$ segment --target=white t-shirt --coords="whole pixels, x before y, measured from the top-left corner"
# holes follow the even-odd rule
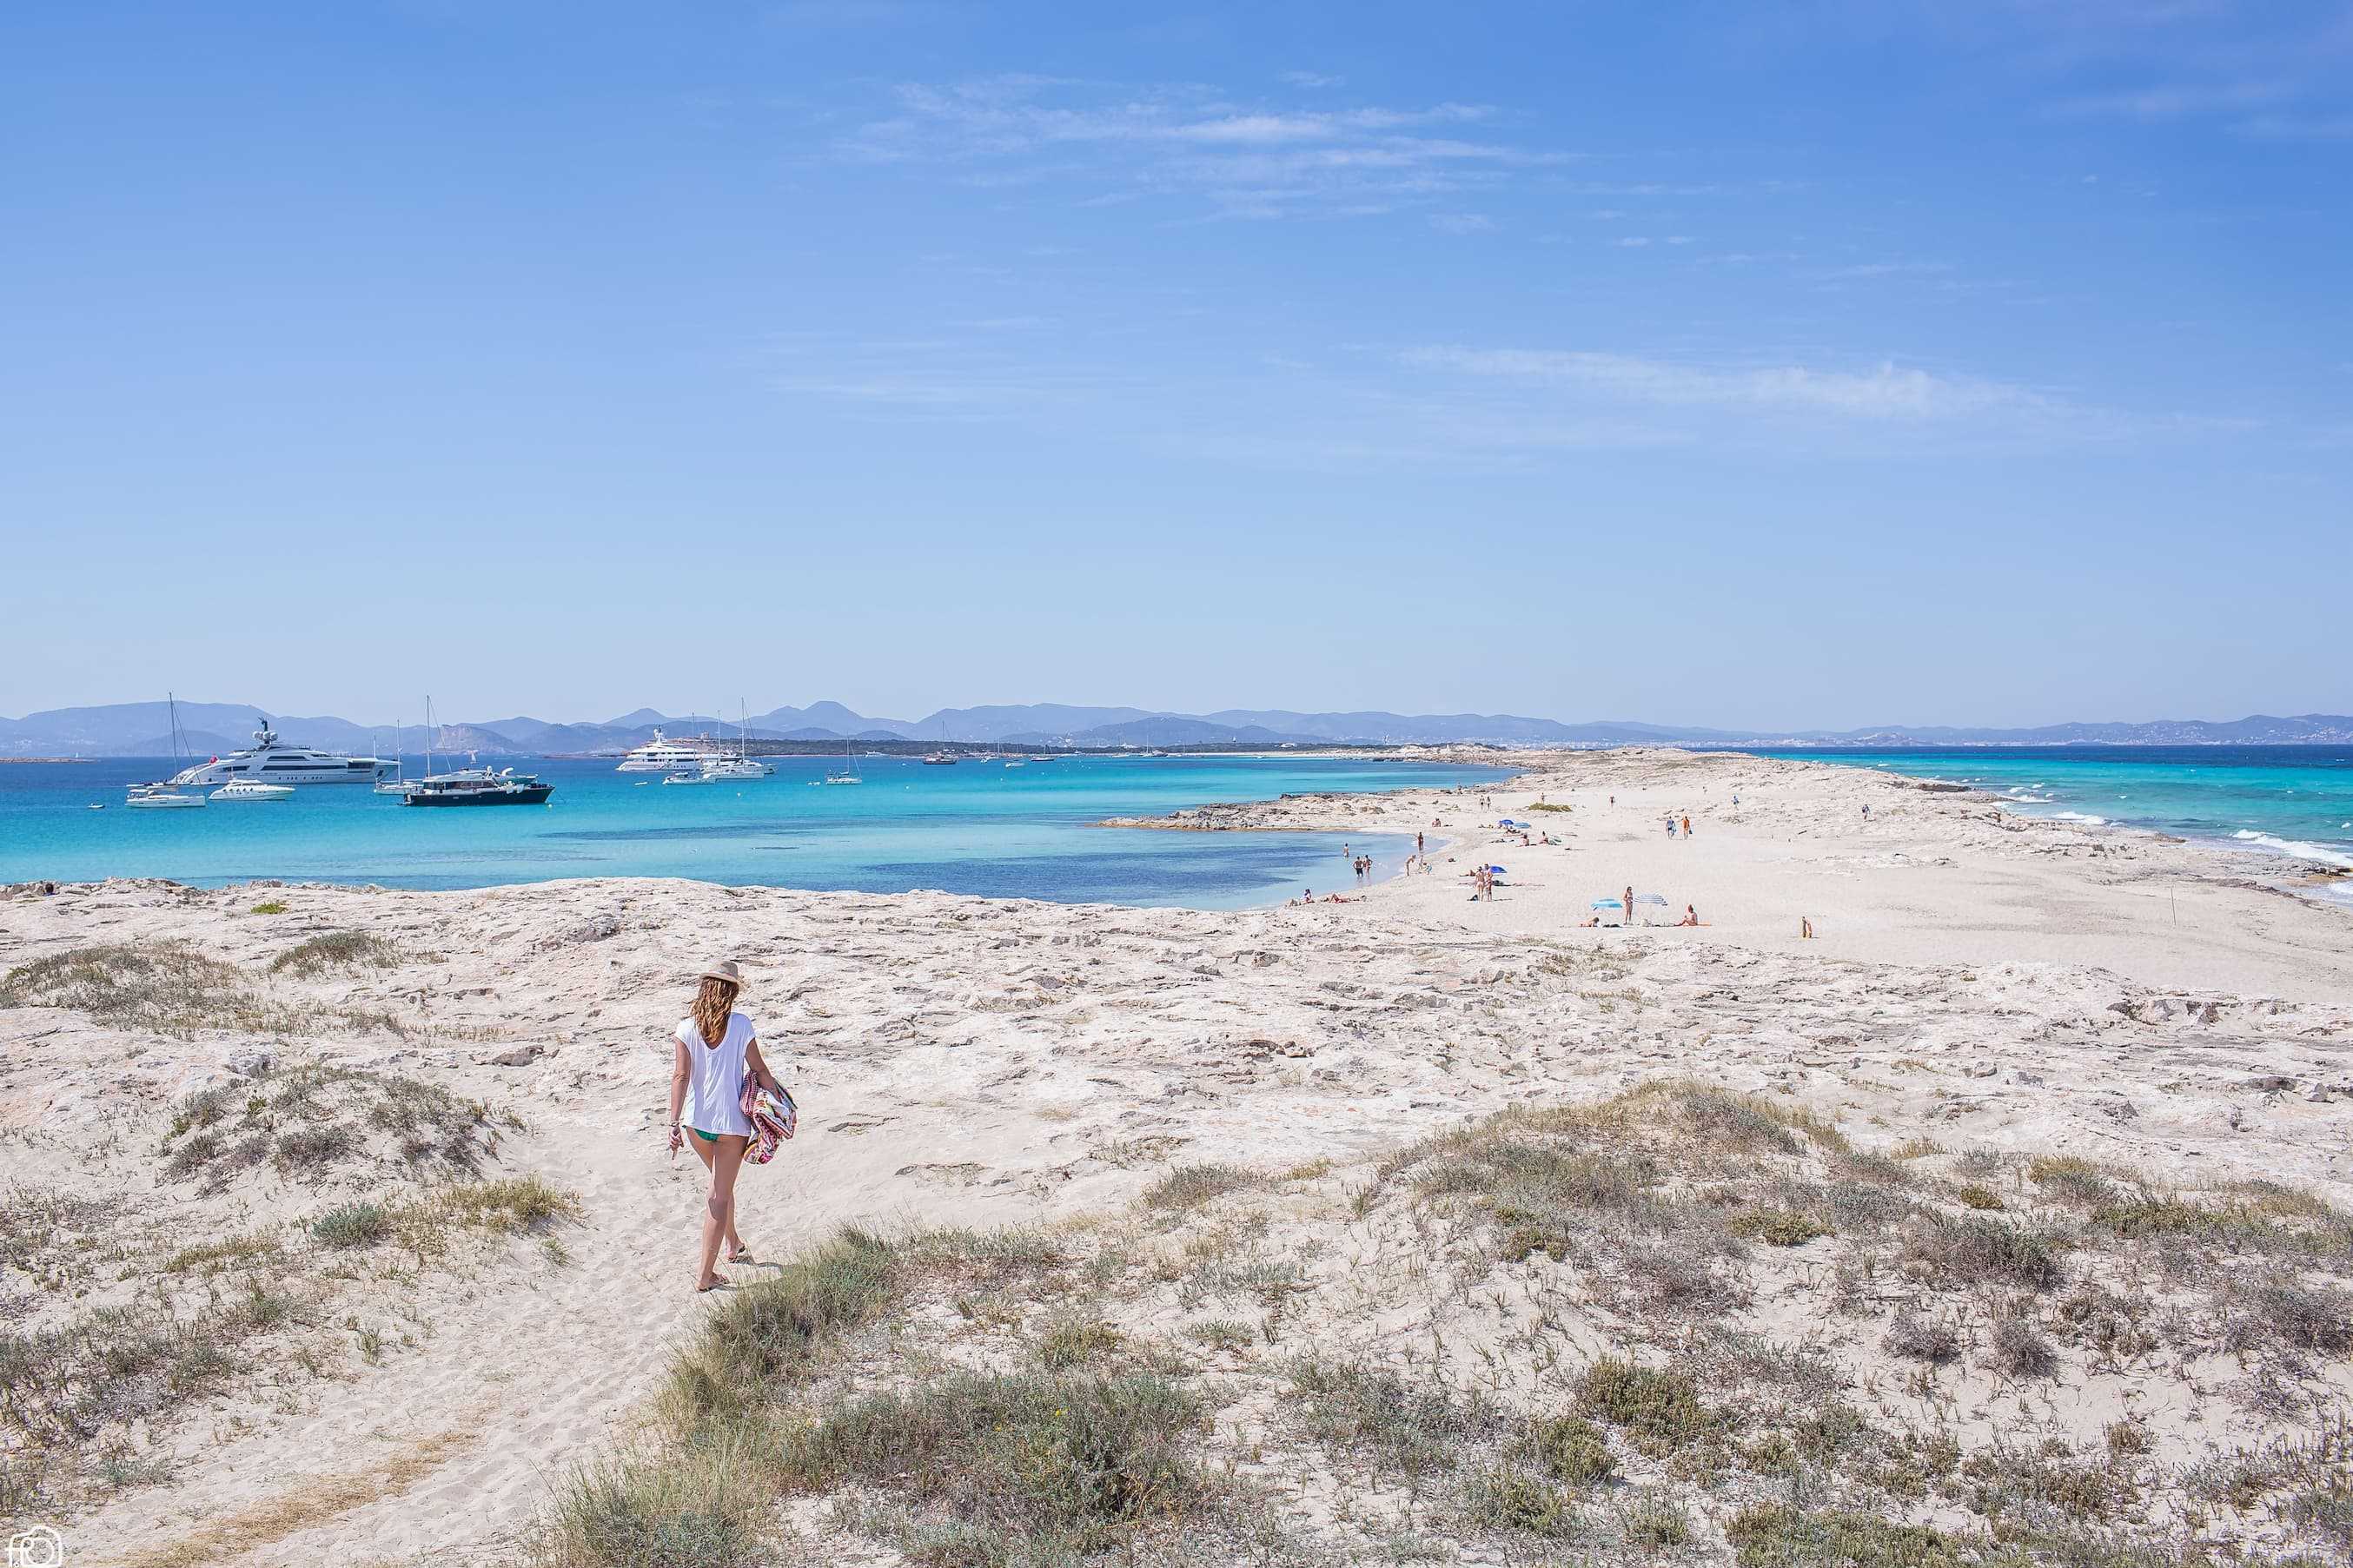
[[[681,1115],[686,1125],[707,1133],[750,1136],[754,1131],[741,1109],[741,1092],[745,1079],[746,1049],[755,1037],[755,1026],[744,1013],[732,1012],[724,1036],[715,1048],[705,1044],[691,1016],[679,1021],[675,1036],[685,1047],[690,1063],[690,1079]]]

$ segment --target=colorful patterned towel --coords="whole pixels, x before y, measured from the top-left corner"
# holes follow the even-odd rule
[[[774,1095],[763,1089],[756,1093],[749,1115],[754,1133],[745,1151],[745,1159],[752,1163],[766,1163],[773,1160],[782,1141],[793,1138],[797,1126],[797,1108],[789,1092],[781,1089]]]

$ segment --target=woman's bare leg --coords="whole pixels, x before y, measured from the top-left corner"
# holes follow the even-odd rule
[[[732,1207],[725,1237],[729,1262],[750,1261],[749,1249],[734,1227]],[[712,1170],[714,1144],[698,1137],[691,1138],[698,1156],[708,1171]]]
[[[712,1177],[702,1231],[701,1262],[696,1289],[708,1289],[726,1282],[715,1270],[722,1243],[733,1236],[734,1187],[748,1141],[739,1135],[722,1135],[715,1145],[711,1146],[709,1163]]]

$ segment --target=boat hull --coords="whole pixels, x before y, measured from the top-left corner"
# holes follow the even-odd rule
[[[406,806],[453,807],[537,805],[545,803],[553,792],[553,785],[541,784],[509,790],[454,792],[412,791],[402,799]]]
[[[320,787],[346,784],[369,785],[391,775],[395,765],[389,759],[346,759],[335,765],[270,764],[231,766],[238,758],[233,757],[186,768],[168,781],[173,787],[217,787],[245,779],[267,784],[305,787]]]

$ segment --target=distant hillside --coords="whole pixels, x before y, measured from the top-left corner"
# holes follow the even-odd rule
[[[749,721],[754,734],[765,732],[802,739],[798,731],[818,731],[828,736],[853,733],[878,733],[893,738],[915,738],[918,726],[909,721],[863,716],[837,702],[820,701],[805,708],[780,707],[769,712],[753,716]]]
[[[2146,745],[2258,744],[2353,744],[2353,716],[2309,714],[2288,718],[2257,715],[2232,721],[2166,721],[2141,722],[2070,723],[2028,729],[1974,729],[1935,726],[1886,726],[1824,737],[1809,737],[1841,744],[1903,743],[1930,745],[1965,744],[2048,745],[2092,743]]]
[[[1095,746],[1265,746],[1287,743],[1437,744],[1481,742],[1524,745],[1681,744],[1715,747],[1750,746],[2353,744],[2353,718],[2341,715],[2255,716],[2227,721],[2079,722],[2024,729],[1888,725],[1850,731],[1744,731],[1621,721],[1563,721],[1507,714],[1402,715],[1385,711],[1322,712],[1229,709],[1204,715],[1047,703],[944,709],[915,721],[865,716],[838,702],[820,701],[805,708],[782,707],[749,719],[751,739],[819,741],[851,739]],[[605,723],[559,723],[522,716],[443,726],[436,749],[511,754],[617,752],[649,742],[657,727],[674,737],[735,734],[733,720],[638,710]],[[163,701],[52,710],[0,721],[0,755],[168,755],[170,714]],[[241,747],[269,710],[237,704],[182,702],[177,711],[191,751],[208,755]],[[394,724],[364,725],[332,716],[271,718],[284,742],[360,754],[394,749]],[[406,751],[422,750],[422,730],[412,725],[399,735]]]
[[[0,719],[0,754],[89,755],[169,755],[172,710],[164,700],[47,710],[18,720]],[[268,710],[238,704],[183,702],[178,705],[179,722],[192,748],[208,753],[244,746]],[[270,716],[283,741],[362,753],[371,749],[376,731],[338,717]],[[387,748],[391,742],[391,726],[381,731]]]

